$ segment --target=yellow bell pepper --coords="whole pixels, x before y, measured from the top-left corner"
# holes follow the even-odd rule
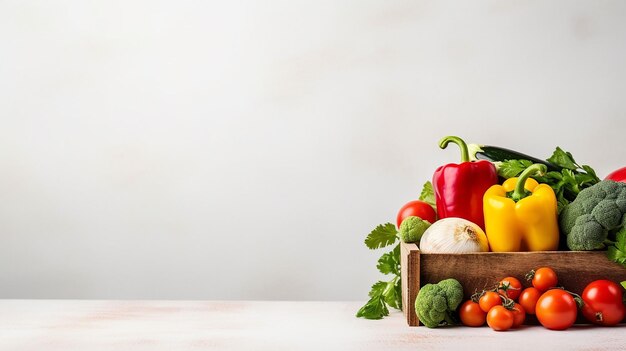
[[[553,190],[548,184],[540,184],[529,176],[535,172],[546,173],[546,166],[541,164],[534,164],[526,169],[518,178],[509,178],[501,185],[493,185],[485,193],[483,197],[485,224],[485,230],[491,251],[501,252],[522,251],[542,251],[557,250],[559,242],[559,233],[557,215],[557,200]]]

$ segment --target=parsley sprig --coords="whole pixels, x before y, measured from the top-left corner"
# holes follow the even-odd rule
[[[390,223],[386,223],[377,226],[373,231],[369,233],[365,240],[365,245],[370,249],[375,249],[382,248],[388,246],[392,244],[396,241],[398,237],[397,235],[398,233],[394,224]]]
[[[356,316],[368,319],[380,319],[389,314],[389,310],[387,306],[398,309],[402,309],[400,267],[400,245],[398,242],[392,251],[383,254],[379,259],[377,265],[379,272],[385,275],[391,275],[394,277],[389,281],[379,281],[372,285],[371,289],[368,295],[370,298],[365,305],[358,310]],[[371,249],[376,249],[392,245],[398,240],[399,234],[395,227],[392,223],[385,223],[376,227],[367,237],[365,241],[366,246]]]
[[[607,255],[609,259],[622,265],[626,266],[626,227],[622,227],[616,234],[616,238],[615,243],[607,248]]]
[[[384,275],[390,275],[392,278],[388,281],[379,281],[373,284],[368,295],[369,299],[364,306],[359,309],[355,316],[370,319],[381,319],[389,314],[389,307],[402,310],[400,252],[399,233],[395,225],[391,223],[387,223],[379,225],[366,236],[365,245],[372,250],[383,248],[396,244],[392,250],[382,255],[377,262],[377,270]],[[435,207],[434,195],[431,182],[426,182],[420,196],[420,200],[427,202]]]

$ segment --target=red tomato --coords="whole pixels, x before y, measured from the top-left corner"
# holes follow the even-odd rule
[[[586,319],[593,323],[608,326],[612,326],[621,322],[624,318],[626,314],[626,309],[622,301],[622,288],[617,284],[608,280],[596,280],[586,286],[581,296],[584,302],[584,306],[582,308],[582,312]]]
[[[516,328],[520,326],[524,323],[526,315],[526,313],[524,309],[519,303],[515,303],[515,304],[512,310],[514,317],[514,322],[512,328]]]
[[[498,293],[491,291],[486,291],[479,299],[479,305],[482,310],[487,313],[488,312],[495,306],[500,305],[502,305],[502,301],[500,296]]]
[[[626,182],[626,167],[623,167],[612,172],[604,178],[607,179],[612,180],[620,182]]]
[[[486,318],[487,313],[480,308],[479,304],[471,300],[469,300],[461,305],[459,312],[461,321],[464,325],[472,327],[479,327],[485,324]]]
[[[517,300],[522,290],[522,284],[517,278],[513,277],[506,277],[499,282],[499,293],[508,297],[513,300]]]
[[[512,327],[515,319],[513,312],[507,309],[503,305],[498,305],[489,310],[487,314],[487,323],[493,330],[500,331],[506,331]]]
[[[551,288],[556,287],[558,281],[556,273],[554,270],[548,267],[541,267],[535,271],[532,280],[532,285],[540,291],[544,292]]]
[[[401,224],[404,219],[410,216],[416,216],[433,224],[436,220],[436,213],[432,206],[425,202],[420,200],[415,200],[409,202],[402,207],[399,211],[397,217],[397,227],[399,228]]]
[[[521,293],[519,297],[519,304],[525,309],[526,313],[534,315],[535,313],[535,308],[538,300],[542,294],[539,290],[534,287],[525,288]]]
[[[544,327],[554,330],[565,330],[573,325],[577,316],[577,305],[571,294],[561,289],[552,289],[543,293],[537,302],[536,308],[535,310],[537,318]]]

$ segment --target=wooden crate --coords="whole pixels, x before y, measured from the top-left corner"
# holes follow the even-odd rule
[[[428,283],[436,283],[444,279],[451,278],[457,279],[464,288],[465,299],[469,299],[475,291],[494,286],[499,280],[507,276],[515,276],[527,287],[524,276],[528,271],[544,266],[552,267],[557,273],[559,280],[558,284],[573,292],[580,294],[588,283],[598,279],[607,279],[617,282],[626,281],[626,268],[609,260],[605,252],[591,251],[512,252],[508,253],[491,252],[464,254],[421,254],[416,244],[401,243],[401,269],[403,310],[409,326],[419,326],[419,321],[414,308],[414,302],[420,287]]]

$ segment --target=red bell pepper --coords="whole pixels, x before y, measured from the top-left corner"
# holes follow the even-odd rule
[[[440,148],[445,149],[450,142],[457,144],[460,148],[462,161],[460,164],[449,164],[438,167],[433,176],[433,186],[435,195],[438,218],[459,217],[470,221],[485,229],[483,210],[483,196],[487,189],[498,182],[496,167],[490,161],[482,160],[470,162],[467,145],[461,138],[454,136],[449,136],[442,139],[439,144]]]

